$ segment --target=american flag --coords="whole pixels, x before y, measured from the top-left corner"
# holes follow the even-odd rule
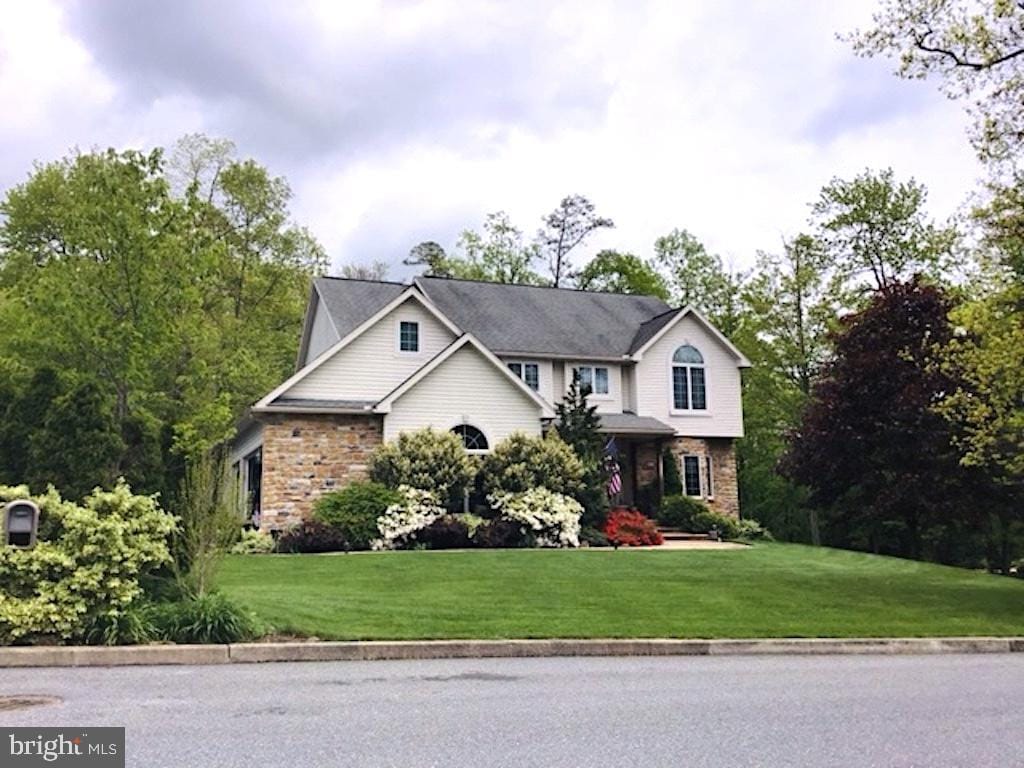
[[[622,482],[620,468],[617,458],[617,448],[614,438],[610,438],[605,447],[605,469],[609,476],[607,488],[607,493],[609,497],[614,497],[621,493],[622,489]]]

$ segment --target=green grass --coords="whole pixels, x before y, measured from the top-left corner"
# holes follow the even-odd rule
[[[1024,635],[1024,581],[924,563],[829,549],[767,543],[746,550],[710,551],[517,550],[454,552],[408,552],[330,556],[300,555],[230,557],[220,576],[220,587],[280,631],[333,639],[672,637],[800,637]]]

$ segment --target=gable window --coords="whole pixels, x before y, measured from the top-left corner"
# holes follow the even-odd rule
[[[401,321],[399,325],[399,350],[403,352],[419,352],[419,323],[412,321]]]
[[[700,477],[700,457],[696,455],[684,455],[682,458],[683,478],[684,492],[687,496],[702,497]]]
[[[609,369],[606,367],[584,366],[579,366],[573,369],[578,375],[580,389],[596,395],[609,395]]]
[[[452,432],[461,438],[464,448],[468,451],[487,451],[489,447],[486,437],[482,431],[476,427],[468,424],[463,424],[452,428]]]
[[[707,406],[706,384],[704,360],[700,352],[688,344],[675,349],[672,360],[672,387],[673,409],[677,411],[688,410],[706,410]]]
[[[539,364],[531,362],[521,362],[517,361],[507,363],[508,367],[514,374],[525,382],[532,390],[539,391]]]

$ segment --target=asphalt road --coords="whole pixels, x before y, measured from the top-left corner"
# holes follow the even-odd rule
[[[326,663],[97,669],[0,670],[0,696],[36,694],[60,697],[60,703],[0,712],[0,725],[126,726],[128,765],[155,768],[259,766],[576,766],[680,766],[827,766],[1024,767],[1024,654],[1008,655],[881,657],[515,659],[408,662]]]

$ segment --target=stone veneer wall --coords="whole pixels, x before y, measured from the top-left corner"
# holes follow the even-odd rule
[[[702,438],[678,437],[668,443],[678,460],[683,454],[712,455],[714,498],[705,500],[713,511],[739,518],[739,503],[735,441],[730,438]]]
[[[352,481],[366,478],[368,460],[373,451],[383,441],[383,417],[374,415],[273,414],[264,417],[261,497],[262,528],[271,530],[289,527],[310,516],[313,503],[323,493],[342,487]]]
[[[665,440],[660,446],[670,448],[677,459],[677,465],[682,473],[680,457],[684,454],[712,455],[714,498],[706,500],[710,508],[718,512],[735,517],[739,517],[739,507],[735,449],[734,440],[727,438],[702,438],[679,437]],[[657,442],[649,441],[637,444],[637,478],[639,486],[658,482],[660,456]]]

